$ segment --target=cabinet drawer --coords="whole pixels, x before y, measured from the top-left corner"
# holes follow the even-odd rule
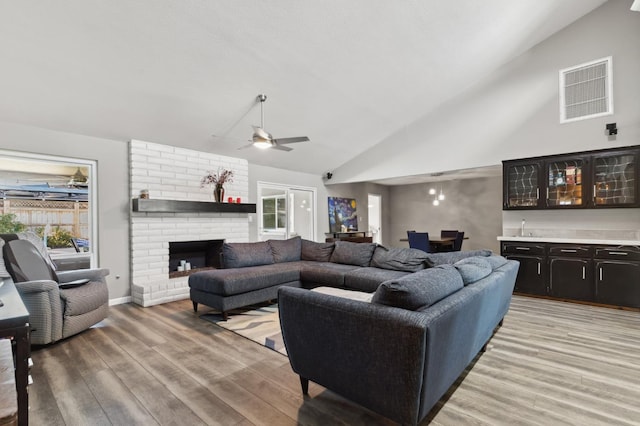
[[[511,243],[502,243],[502,253],[505,254],[535,255],[545,255],[545,245],[541,244],[523,243],[513,242]]]
[[[593,252],[592,248],[584,246],[564,245],[554,245],[549,247],[549,256],[568,257],[572,257],[589,258],[592,256]]]
[[[640,249],[633,247],[599,247],[595,249],[595,258],[602,259],[612,260],[631,261],[640,261]]]

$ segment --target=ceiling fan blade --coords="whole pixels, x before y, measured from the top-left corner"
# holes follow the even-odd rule
[[[240,147],[236,149],[241,150],[254,146],[254,143],[252,142],[248,144]]]
[[[309,137],[303,136],[301,137],[292,137],[286,138],[274,139],[274,143],[275,142],[279,144],[288,144],[293,143],[310,141]]]
[[[292,151],[293,149],[288,147],[275,144],[270,148],[272,149],[284,151]]]

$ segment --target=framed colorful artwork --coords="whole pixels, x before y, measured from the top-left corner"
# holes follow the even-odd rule
[[[358,230],[357,212],[357,208],[356,200],[351,198],[328,197],[328,209],[330,232],[349,232]]]

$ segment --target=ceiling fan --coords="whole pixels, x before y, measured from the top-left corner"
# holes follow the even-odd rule
[[[267,98],[266,94],[260,94],[256,97],[261,106],[261,126],[253,126],[254,132],[250,144],[244,146],[238,149],[243,149],[252,146],[263,149],[267,149],[269,148],[284,151],[290,151],[293,149],[283,145],[294,143],[310,141],[310,140],[307,136],[296,137],[280,138],[276,139],[264,129],[264,114],[263,105]]]

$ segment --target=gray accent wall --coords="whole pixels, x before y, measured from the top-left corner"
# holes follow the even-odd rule
[[[470,239],[463,241],[462,250],[488,248],[499,254],[499,243],[496,238],[502,234],[502,177],[486,178],[446,181],[431,184],[427,183],[390,187],[389,218],[391,231],[389,244],[393,246],[408,247],[408,243],[399,241],[407,238],[406,230],[426,231],[435,236],[439,236],[442,229],[456,229],[464,232]],[[432,186],[439,192],[441,187],[446,199],[437,206],[433,205],[433,196],[427,193]]]

